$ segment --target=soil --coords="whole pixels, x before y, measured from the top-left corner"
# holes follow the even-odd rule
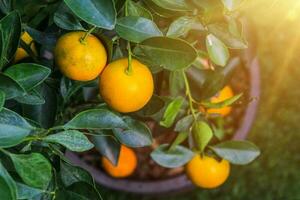
[[[138,158],[138,164],[137,168],[135,172],[129,179],[142,180],[155,180],[162,179],[178,175],[182,173],[184,169],[183,167],[171,169],[166,168],[162,167],[157,164],[151,159],[150,154],[155,148],[161,144],[167,143],[171,143],[176,136],[176,134],[167,129],[163,129],[163,135],[161,131],[154,130],[154,141],[151,147],[138,148],[134,149],[136,151]],[[242,97],[237,103],[232,106],[233,107],[232,111],[229,115],[225,117],[224,122],[225,125],[224,128],[226,132],[226,138],[230,139],[234,133],[238,128],[240,124],[246,108],[248,103],[251,101],[249,95],[249,79],[247,69],[241,66],[235,70],[235,71],[231,80],[229,84],[232,88],[235,94],[243,93]],[[101,155],[95,150],[93,150],[88,152],[81,155],[84,160],[89,164],[101,170]],[[148,126],[153,128],[154,124],[149,122]]]

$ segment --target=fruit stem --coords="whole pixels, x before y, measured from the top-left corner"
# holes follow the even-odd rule
[[[184,70],[182,70],[182,72],[184,79],[186,91],[186,94],[188,97],[190,110],[193,116],[195,121],[197,120],[197,119],[194,108],[193,107],[193,99],[191,93],[189,84],[186,74]]]
[[[94,26],[86,32],[84,36],[80,38],[80,42],[83,44],[86,44],[86,38],[95,30],[96,26]]]
[[[127,75],[131,75],[132,73],[132,55],[130,43],[129,41],[127,45],[128,53],[128,66],[125,71],[125,72]]]

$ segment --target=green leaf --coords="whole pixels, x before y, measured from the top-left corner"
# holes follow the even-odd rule
[[[64,1],[71,10],[80,18],[86,22],[92,25],[102,28],[106,29],[111,30],[114,28],[116,21],[116,12],[113,1],[109,0],[100,0],[102,1],[96,0],[85,1],[77,0],[64,0]]]
[[[177,145],[172,149],[168,149],[169,145],[165,144],[164,144],[162,145],[161,145],[157,148],[151,153],[151,157],[155,162],[164,167],[169,168],[174,168],[183,166],[185,164],[193,158],[194,154],[193,152],[185,147],[178,145]]]
[[[29,91],[33,89],[35,87],[40,84],[50,75],[51,71],[50,69],[41,65],[36,64],[32,63],[19,63],[21,64],[14,65],[8,68],[4,73],[5,74],[20,84],[25,90]]]
[[[113,129],[114,134],[121,143],[127,145],[125,146],[134,147],[141,147],[150,146],[152,143],[152,136],[151,132],[147,126],[143,123],[141,122],[125,116],[124,120],[127,124],[128,128],[124,130],[122,129]]]
[[[232,11],[236,9],[240,6],[243,1],[244,3],[244,0],[222,0],[222,4],[223,3],[227,10]]]
[[[20,96],[14,99],[20,103],[24,104],[37,105],[43,104],[45,103],[45,99],[41,96],[42,95],[35,90],[33,90],[28,93],[22,96]]]
[[[63,98],[65,103],[67,103],[73,95],[77,92],[82,88],[85,86],[88,86],[92,84],[94,82],[92,81],[88,81],[84,82],[80,81],[74,81],[69,79],[64,76],[65,77],[62,77],[60,84],[60,93]]]
[[[5,101],[5,94],[1,89],[0,92],[0,111],[1,111],[4,105]]]
[[[44,128],[49,128],[53,126],[56,118],[57,110],[57,95],[56,90],[52,87],[45,83],[42,83],[41,85],[35,88],[35,89],[41,96],[45,101],[45,103],[44,104],[36,105],[28,105],[24,104],[22,105],[23,111],[23,116],[24,116],[36,122],[42,126]]]
[[[234,57],[236,58],[231,59],[228,64],[224,67],[219,67],[214,70],[201,70],[197,69],[194,67],[190,67],[187,71],[187,73],[189,80],[193,98],[200,102],[203,100],[206,100],[212,97],[218,93],[224,86],[228,85],[229,82],[232,77],[235,70],[239,65],[240,67],[240,58]]]
[[[162,122],[161,120],[160,125],[168,128],[172,126],[179,112],[182,105],[183,105],[184,99],[180,97],[177,98],[170,102],[165,111],[163,117]]]
[[[14,146],[22,142],[24,138],[30,134],[34,128],[23,118],[21,116],[14,112],[5,108],[3,108],[0,113],[0,147],[6,148]]]
[[[61,189],[57,191],[56,195],[56,199],[61,200],[102,200],[100,194],[95,187],[91,186],[91,185],[84,182],[79,182],[72,184],[72,185],[65,189]]]
[[[171,71],[169,77],[169,88],[171,96],[175,97],[179,95],[184,94],[185,89],[185,85],[183,75],[181,70],[176,70],[178,71]]]
[[[236,102],[243,94],[242,93],[237,95],[236,95],[221,102],[215,103],[211,103],[213,102],[207,101],[201,102],[202,105],[207,108],[221,108],[229,106]]]
[[[1,0],[0,3],[0,8],[1,12],[5,13],[3,14],[8,14],[10,12],[12,8],[12,0]]]
[[[24,89],[15,81],[11,78],[1,73],[0,74],[0,90],[2,90],[5,94],[6,99],[10,99],[15,98],[15,97],[24,95],[25,93]]]
[[[17,199],[32,199],[38,195],[42,194],[43,192],[44,194],[44,191],[33,187],[31,187],[27,185],[20,183],[17,182]]]
[[[139,4],[131,0],[127,0],[126,2],[127,4],[127,10],[128,16],[133,16],[142,17],[146,18],[150,20],[153,20],[152,14],[145,8]]]
[[[186,16],[182,16],[173,21],[170,25],[168,31],[166,35],[170,37],[175,37],[175,38],[179,37],[184,36],[192,29],[194,24],[195,24],[196,19],[194,17]]]
[[[111,132],[105,131],[107,132],[100,132],[104,135],[94,136],[92,139],[93,144],[94,142],[95,147],[100,153],[103,156],[110,160],[112,164],[117,165],[119,157],[120,149],[121,145]]]
[[[171,150],[175,148],[177,148],[175,147],[185,141],[188,137],[189,136],[189,132],[185,131],[187,132],[179,132],[176,137],[174,141],[172,143],[169,149]]]
[[[144,117],[149,117],[155,114],[161,110],[165,105],[165,104],[164,100],[160,97],[154,94],[151,98],[149,102],[140,110],[139,109],[138,114],[142,115]]]
[[[210,34],[206,37],[206,45],[209,56],[212,61],[217,65],[224,66],[226,65],[229,58],[229,52],[227,48],[222,41],[215,37],[214,35]]]
[[[165,37],[154,37],[145,40],[139,44],[137,44],[133,51],[136,57],[147,64],[151,66],[160,66],[168,70],[177,70],[185,68],[191,65],[197,57],[197,52],[193,47],[183,40]]]
[[[157,36],[162,36],[161,32],[154,22],[146,18],[133,16],[126,16],[128,17],[119,18],[117,22],[116,29],[117,34],[122,38],[129,41],[137,43],[139,43],[148,38],[154,37]]]
[[[56,25],[61,28],[67,30],[85,30],[82,26],[79,19],[75,16],[73,15],[72,11],[68,8],[64,2],[62,2],[59,7],[57,11],[54,14],[54,15],[53,19]]]
[[[213,133],[211,128],[210,127],[207,123],[203,121],[198,121],[200,122],[195,122],[192,128],[192,132],[193,136],[197,149],[203,152],[203,151],[212,138],[213,137]]]
[[[225,43],[227,47],[234,49],[243,49],[247,48],[248,44],[247,43],[243,37],[241,37],[241,32],[238,37],[237,34],[234,34],[231,32],[226,24],[211,24],[207,26],[207,27],[210,33],[211,33],[217,37]]]
[[[257,146],[250,142],[246,141],[228,141],[212,146],[211,148],[217,155],[226,160],[227,160],[233,164],[241,165],[245,165],[250,163],[260,155],[260,151]]]
[[[77,115],[70,121],[66,124],[64,126],[65,128],[70,129],[103,129],[122,128],[122,129],[127,128],[127,126],[125,122],[124,122],[122,118],[110,111],[105,109],[92,109],[81,112]]]
[[[60,165],[61,167],[60,176],[63,183],[66,187],[67,187],[77,182],[84,182],[94,186],[94,181],[91,175],[85,170],[77,166],[73,166],[67,163],[63,162],[62,161]]]
[[[165,9],[175,11],[190,11],[191,9],[188,4],[187,4],[185,0],[152,0],[152,2],[153,2],[158,6]]]
[[[47,188],[51,180],[52,176],[52,167],[50,163],[42,154],[38,153],[32,153],[30,154],[10,154],[10,158],[11,158],[17,172],[24,182],[25,183],[30,186],[38,188],[43,189]]]
[[[0,65],[0,69],[2,69],[4,65],[8,64],[10,62],[14,55],[18,47],[21,33],[21,20],[19,15],[17,11],[13,11],[0,20],[0,34],[2,46],[1,50]]]
[[[0,161],[0,199],[7,200],[16,200],[17,198],[17,187],[15,182],[4,167]]]
[[[184,132],[189,131],[194,121],[194,119],[193,115],[188,115],[179,120],[178,121],[175,126],[174,131],[179,132]]]
[[[89,150],[94,147],[94,146],[83,133],[80,132],[75,130],[67,130],[51,135],[49,135],[42,140],[53,143],[57,143],[62,145],[68,149],[72,151],[79,152],[81,152]]]

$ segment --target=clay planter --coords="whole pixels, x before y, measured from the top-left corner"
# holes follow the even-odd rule
[[[153,180],[144,180],[122,179],[117,179],[113,178],[108,175],[103,171],[88,164],[84,161],[76,154],[67,151],[66,155],[74,164],[79,166],[85,169],[91,173],[97,183],[105,187],[115,190],[139,194],[150,195],[159,195],[171,193],[176,193],[186,191],[194,187],[192,183],[188,180],[185,174],[181,174],[173,177],[163,179]],[[249,89],[248,96],[256,98],[256,99],[247,105],[239,125],[234,134],[232,140],[241,140],[246,138],[250,130],[256,114],[258,103],[258,99],[260,95],[260,81],[259,66],[257,58],[252,56],[250,48],[248,49],[242,57],[244,65],[248,71],[249,81]]]

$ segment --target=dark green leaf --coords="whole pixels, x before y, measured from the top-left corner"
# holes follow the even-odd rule
[[[182,132],[178,133],[175,139],[172,143],[170,147],[168,148],[171,150],[175,148],[177,148],[175,147],[185,141],[188,137],[189,136],[189,132],[185,131],[187,132]]]
[[[162,36],[162,34],[154,22],[146,18],[133,16],[126,16],[128,17],[119,18],[117,22],[116,29],[116,31],[120,37],[127,40],[132,42],[139,43],[148,38],[154,37],[157,36]]]
[[[200,122],[195,122],[192,128],[192,132],[193,136],[197,149],[203,152],[203,151],[212,138],[213,137],[213,133],[211,128],[210,127],[207,123],[203,121],[198,121]]]
[[[4,105],[5,101],[5,94],[1,89],[0,92],[0,111],[1,111]]]
[[[77,182],[84,182],[94,186],[94,181],[91,175],[85,170],[77,166],[73,166],[67,163],[61,162],[61,169],[60,173],[61,179],[64,185],[67,187]]]
[[[7,14],[11,11],[12,7],[12,0],[0,0],[0,8],[1,12],[4,12],[2,13]]]
[[[183,40],[165,37],[154,37],[145,40],[136,46],[134,50],[134,53],[136,57],[150,66],[156,66],[162,67],[171,71],[185,68],[191,65],[197,57],[197,52],[193,47]]]
[[[143,123],[141,122],[125,116],[124,120],[127,124],[128,128],[124,130],[122,129],[114,129],[113,131],[115,136],[117,137],[119,141],[127,146],[132,147],[139,147],[150,146],[152,143],[152,136],[151,132],[147,126]]]
[[[158,6],[165,9],[175,11],[190,11],[191,9],[188,4],[187,4],[185,0],[152,0],[152,2],[153,2]]]
[[[99,192],[96,189],[96,188],[84,182],[78,182],[73,184],[66,189],[57,191],[57,194],[56,199],[59,200],[98,200],[102,200],[102,199]]]
[[[165,104],[164,100],[160,97],[156,95],[153,95],[150,100],[138,113],[145,117],[149,117],[160,111],[165,105]]]
[[[75,0],[64,0],[64,1],[67,5],[78,17],[82,19],[86,22],[92,25],[102,28],[111,30],[114,28],[116,21],[116,12],[113,1],[109,0],[100,0],[102,1],[94,0],[87,1]]]
[[[168,31],[166,35],[170,37],[179,37],[184,36],[192,29],[194,24],[196,21],[197,20],[193,17],[187,16],[182,16],[173,21],[170,25]]]
[[[232,163],[232,164],[245,165],[251,162],[255,159],[260,155],[260,151],[257,146],[256,147],[253,143],[246,141],[227,141],[222,143],[221,143],[211,147],[216,154],[224,159],[225,159]]]
[[[75,130],[68,130],[47,136],[42,140],[53,143],[57,143],[62,145],[68,149],[72,151],[79,152],[81,152],[89,150],[94,147],[94,146],[83,133],[80,132]]]
[[[23,200],[31,199],[35,199],[33,198],[40,194],[44,193],[44,191],[33,187],[31,187],[27,185],[20,183],[17,182],[17,199],[25,199]]]
[[[211,34],[209,34],[206,38],[206,45],[209,56],[212,61],[217,65],[224,66],[226,65],[229,58],[229,52],[227,48],[223,43],[222,41],[221,41],[213,35]]]
[[[181,70],[176,70],[178,71],[171,71],[169,77],[169,86],[170,94],[174,97],[175,97],[182,94],[185,90],[185,85],[183,75]]]
[[[133,16],[142,17],[146,18],[150,20],[153,20],[152,14],[145,8],[139,4],[131,0],[127,0],[126,2],[127,4],[127,8],[128,16]]]
[[[82,112],[77,115],[70,121],[66,124],[64,126],[65,128],[74,129],[103,129],[122,128],[127,128],[127,127],[126,123],[122,120],[122,118],[112,112],[108,110],[102,109],[90,109],[92,110],[87,110]]]
[[[82,26],[79,19],[75,16],[73,15],[72,11],[68,8],[64,2],[62,2],[57,11],[54,13],[54,17],[53,19],[56,25],[61,28],[63,29],[70,30],[85,30]]]
[[[44,104],[45,103],[45,99],[41,96],[42,95],[35,90],[33,90],[28,93],[22,96],[20,96],[14,99],[20,103],[25,104],[33,105],[37,105]]]
[[[87,86],[93,83],[93,81],[88,81],[84,82],[80,81],[74,81],[69,79],[65,77],[62,77],[60,84],[60,93],[63,98],[66,104],[72,96],[82,88],[82,87]]]
[[[184,117],[177,122],[175,126],[174,131],[179,132],[184,132],[189,131],[191,127],[193,122],[194,122],[194,118],[193,115],[188,115]]]
[[[154,150],[151,154],[151,158],[160,165],[167,168],[174,168],[182,166],[187,163],[187,162],[193,158],[194,154],[192,151],[182,146],[178,145],[177,145],[172,149],[168,149],[169,145],[165,144],[163,144]]]
[[[21,22],[20,17],[17,11],[13,11],[0,20],[0,34],[2,46],[1,51],[0,66],[0,70],[4,65],[8,64],[13,57],[18,47],[21,33]]]
[[[5,148],[14,146],[22,142],[23,139],[31,133],[34,128],[23,118],[21,116],[14,112],[5,108],[3,108],[0,113],[0,147],[4,147]]]
[[[120,144],[117,140],[112,133],[108,132],[103,132],[102,131],[103,135],[95,136],[92,138],[92,142],[94,143],[95,147],[100,153],[101,155],[106,157],[107,159],[111,161],[112,164],[117,165],[118,160],[119,156],[120,150],[121,145]]]
[[[243,49],[247,48],[248,44],[247,43],[244,39],[243,37],[233,34],[228,30],[228,26],[225,24],[211,24],[207,26],[210,33],[214,34],[217,37],[225,43],[229,48],[238,49]]]
[[[36,122],[42,126],[44,128],[49,128],[53,126],[56,117],[57,111],[57,97],[56,90],[44,83],[34,89],[41,95],[41,97],[45,100],[45,104],[35,105],[28,105],[24,104],[22,105],[23,111],[24,116]]]
[[[32,63],[19,63],[21,64],[14,65],[8,68],[4,73],[11,78],[19,83],[22,87],[28,91],[29,91],[35,87],[40,84],[50,75],[51,71],[50,69],[41,65],[36,64]]]
[[[184,99],[180,97],[177,98],[170,102],[165,111],[163,117],[162,122],[161,120],[160,125],[168,128],[172,126],[179,112],[182,105],[183,105]]]
[[[214,70],[200,70],[196,68],[192,67],[191,67],[187,70],[187,74],[189,79],[190,85],[192,92],[193,97],[198,101],[206,100],[212,97],[217,94],[217,92],[221,90],[224,86],[228,84],[235,70],[239,65],[240,63],[240,59],[236,57],[232,59],[231,59],[228,64],[224,67],[220,67]]]
[[[0,161],[0,199],[7,200],[16,200],[17,198],[17,187],[15,182],[4,167]]]
[[[38,188],[43,189],[47,188],[48,185],[52,177],[52,167],[50,163],[42,154],[38,153],[32,153],[30,154],[10,154],[10,156],[17,172],[22,179],[27,185]]]
[[[6,99],[10,99],[15,98],[15,97],[24,95],[25,93],[24,89],[15,81],[11,78],[1,73],[0,74],[0,90],[2,90],[5,94]]]

